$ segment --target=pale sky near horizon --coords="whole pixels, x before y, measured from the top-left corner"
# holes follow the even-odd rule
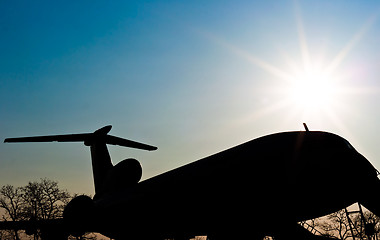
[[[118,147],[109,147],[114,164],[128,157],[138,158],[143,167],[143,179],[148,178],[258,137],[275,132],[303,130],[302,122],[306,122],[310,130],[330,131],[344,137],[379,170],[380,166],[379,130],[380,112],[378,105],[380,101],[380,4],[376,1],[298,1],[52,1],[2,1],[0,11],[0,142],[9,137],[90,132],[109,124],[114,125],[110,134],[154,145],[160,148],[154,152],[146,152]],[[0,143],[0,185],[11,184],[18,187],[47,176],[71,192],[94,194],[89,149],[80,143],[38,143],[10,144]]]

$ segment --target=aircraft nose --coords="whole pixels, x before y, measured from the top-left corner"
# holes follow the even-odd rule
[[[357,168],[356,168],[358,173],[361,178],[366,180],[369,181],[369,185],[375,184],[376,186],[376,183],[380,183],[378,177],[378,172],[376,168],[371,164],[369,160],[367,160],[364,156],[357,152],[355,156],[355,159],[357,163]]]
[[[359,202],[363,205],[377,216],[380,216],[380,180],[376,179],[373,183],[368,186],[365,187],[365,191],[360,191],[363,196],[362,195],[362,200]]]
[[[358,172],[355,177],[360,184],[357,189],[351,189],[355,192],[360,194],[359,199],[359,203],[363,204],[365,207],[378,216],[380,216],[380,181],[378,177],[378,172],[373,166],[365,157],[358,153],[357,157],[361,164]]]

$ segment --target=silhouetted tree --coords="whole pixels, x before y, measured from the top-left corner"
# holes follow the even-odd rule
[[[5,212],[1,220],[4,221],[15,221],[22,220],[24,203],[22,197],[22,188],[16,188],[10,185],[7,185],[0,188],[0,208],[3,208]],[[14,239],[19,240],[19,235],[17,230],[12,231],[2,231],[1,239]]]
[[[327,216],[327,217],[326,221],[321,222],[321,227],[325,235],[333,237],[338,237],[339,239],[344,240],[348,238],[348,237],[352,237],[351,232],[351,231],[348,220],[346,215],[345,210],[340,210],[338,211]]]
[[[65,190],[59,189],[58,182],[53,181],[45,178],[40,180],[40,182],[29,182],[28,185],[22,188],[22,196],[25,206],[24,210],[24,214],[30,217],[34,217],[36,220],[55,219],[62,216],[62,214],[64,207],[68,202],[71,198],[69,193]]]
[[[379,235],[380,231],[380,217],[375,215],[375,214],[369,211],[368,211],[364,213],[364,214],[366,218],[367,224],[371,224],[373,227],[373,233],[377,236]]]
[[[10,185],[6,185],[0,188],[0,208],[4,210],[0,212],[2,215],[0,221],[16,221],[33,219],[37,221],[40,220],[47,220],[61,218],[64,208],[70,200],[77,196],[76,194],[72,196],[65,190],[60,189],[57,182],[45,178],[38,181],[29,182],[25,187],[15,187]],[[13,230],[11,231],[0,231],[0,240],[9,240],[32,239],[22,231]],[[94,240],[98,237],[92,233],[85,233],[84,235],[77,237],[69,236],[69,239],[88,240]],[[40,239],[41,237],[39,232],[34,234],[33,239]]]
[[[380,220],[378,216],[377,216],[373,213],[369,211],[362,211],[365,219],[363,223],[360,215],[358,214],[352,218],[353,224],[355,227],[355,237],[358,239],[367,239],[368,235],[373,236],[378,236],[379,232],[380,224]]]
[[[367,234],[373,234],[377,236],[379,235],[380,227],[380,218],[371,212],[363,208],[363,214],[365,219],[364,222],[367,223],[367,232],[365,232],[364,224],[363,224],[361,216],[359,213],[350,214],[349,217],[351,222],[351,226],[348,218],[346,213],[344,209],[341,210],[333,213],[324,217],[319,218],[306,221],[308,225],[312,229],[309,229],[312,233],[314,229],[320,233],[325,236],[331,237],[343,240],[355,238],[356,239],[367,239]]]
[[[57,182],[45,178],[38,181],[30,182],[24,187],[16,187],[9,185],[4,186],[0,188],[0,208],[4,209],[5,212],[2,217],[2,221],[13,221],[28,220],[32,218],[36,220],[55,219],[62,216],[62,212],[64,207],[71,198],[69,193],[65,190],[60,189]],[[20,231],[14,230],[12,235],[9,231],[3,231],[2,239],[11,239],[20,240]],[[39,239],[40,237],[38,232],[34,235],[34,239]]]

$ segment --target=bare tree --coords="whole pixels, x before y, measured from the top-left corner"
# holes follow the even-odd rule
[[[7,185],[0,188],[0,208],[3,208],[5,211],[5,213],[2,217],[2,221],[15,221],[22,220],[23,216],[23,211],[24,203],[22,197],[22,189],[20,188],[16,188],[10,185]],[[7,234],[7,238],[18,240],[20,239],[19,234],[17,230],[13,230],[15,231],[3,231],[2,234],[2,240]]]
[[[22,197],[25,204],[24,214],[37,220],[54,219],[61,217],[64,207],[68,202],[71,198],[69,193],[65,190],[60,189],[57,182],[45,178],[40,180],[40,182],[29,182],[28,185],[22,188]]]
[[[60,189],[57,182],[45,178],[38,181],[30,182],[24,187],[18,187],[16,188],[10,185],[3,186],[0,190],[0,208],[4,209],[5,213],[2,217],[2,221],[16,221],[33,219],[38,221],[39,220],[55,219],[61,217],[64,207],[71,198],[69,193],[65,190]],[[3,235],[8,235],[8,239],[20,240],[20,231],[14,230],[10,239],[9,232],[2,232]],[[40,239],[40,233],[34,233],[34,239]]]
[[[337,237],[342,240],[344,240],[350,237],[352,237],[351,230],[346,214],[345,210],[340,210],[327,216],[327,220],[321,222],[321,228],[326,236]]]
[[[70,200],[77,196],[75,194],[72,196],[65,190],[60,189],[57,182],[45,178],[38,181],[29,182],[25,187],[15,187],[10,185],[6,185],[0,188],[0,208],[5,210],[1,212],[2,216],[0,221],[16,221],[33,219],[33,221],[46,220],[61,218],[64,208]],[[19,231],[15,230],[9,231],[0,231],[0,240],[10,240],[31,239],[25,233],[25,231]],[[97,238],[96,234],[90,233],[85,233],[84,235],[76,237],[69,236],[69,239],[92,240],[98,239]],[[34,239],[41,239],[41,233],[37,231],[33,236]]]
[[[316,230],[320,235],[331,237],[343,240],[350,239],[377,239],[380,231],[380,218],[371,212],[363,208],[363,215],[358,211],[346,212],[346,210],[344,209],[323,217],[315,219],[307,220],[307,226],[302,225],[312,232]]]
[[[23,199],[21,197],[21,193],[22,189],[20,188],[16,188],[10,185],[5,185],[7,186],[3,186],[0,190],[0,207],[4,209],[6,209],[5,210],[7,214],[3,216],[3,220],[8,220],[10,219],[14,221],[19,220],[21,219],[23,203]]]
[[[365,232],[369,235],[378,235],[380,232],[380,217],[375,215],[375,214],[369,211],[363,212],[366,219],[367,227],[367,232]]]
[[[378,236],[380,228],[380,218],[373,213],[369,211],[363,211],[363,215],[359,214],[356,215],[352,220],[354,229],[356,230],[354,232],[356,233],[355,237],[359,239],[371,239],[371,238],[376,236],[375,240],[376,239],[378,239],[377,235]]]

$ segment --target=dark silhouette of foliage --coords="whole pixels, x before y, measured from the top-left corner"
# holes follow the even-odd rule
[[[363,208],[364,222],[361,215],[357,212],[353,214],[349,212],[349,219],[345,210],[343,209],[323,217],[316,219],[312,219],[307,221],[307,227],[303,226],[312,232],[317,232],[321,235],[339,239],[341,240],[352,239],[368,239],[367,235],[371,235],[373,239],[378,239],[380,232],[380,218],[371,212]]]
[[[34,219],[35,220],[40,220],[55,219],[61,217],[64,207],[71,198],[70,194],[65,190],[60,189],[57,182],[44,178],[39,181],[29,182],[25,187],[15,187],[10,185],[6,185],[0,188],[0,208],[3,209],[1,219],[1,221],[18,221]],[[1,231],[1,239],[14,239],[16,240],[28,238],[24,231],[16,230],[11,231]],[[40,239],[40,232],[35,232],[33,238],[36,239]]]
[[[73,194],[74,195],[69,194],[67,190],[60,189],[57,181],[54,181],[44,178],[37,181],[29,182],[25,187],[15,187],[11,185],[6,185],[0,188],[0,207],[1,221],[21,221],[33,219],[34,220],[47,220],[61,218],[64,208],[71,199],[79,195]],[[0,240],[10,240],[33,239],[41,239],[41,233],[37,231],[33,236],[28,236],[25,231],[17,230],[8,231],[6,230],[0,230]],[[73,240],[77,239],[84,240],[93,240],[97,239],[97,235],[92,233],[85,233],[84,235],[76,237],[70,235],[68,239]]]

